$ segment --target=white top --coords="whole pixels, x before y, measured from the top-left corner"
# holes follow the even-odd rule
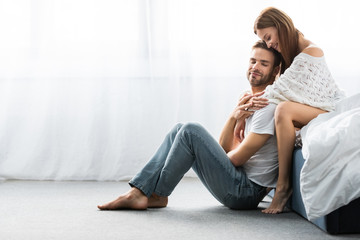
[[[256,111],[253,115],[246,119],[245,130],[245,136],[247,136],[250,132],[258,134],[268,134],[272,135],[267,141],[261,149],[259,150],[242,166],[250,180],[262,186],[267,187],[275,187],[276,185],[278,173],[278,161],[277,144],[275,132],[274,116],[274,112],[276,108],[276,104],[271,104],[261,109]]]
[[[263,97],[268,98],[270,102],[278,104],[284,101],[291,101],[300,103],[319,108],[326,111],[330,111],[334,110],[335,104],[337,101],[342,99],[345,95],[339,88],[335,82],[326,64],[324,56],[320,57],[314,57],[305,53],[301,53],[295,57],[291,65],[273,84],[268,86],[265,91]]]

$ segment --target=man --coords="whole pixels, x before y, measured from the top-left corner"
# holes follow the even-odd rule
[[[128,192],[111,202],[97,207],[101,210],[128,209],[144,209],[154,207],[167,207],[168,197],[187,171],[192,168],[202,182],[217,200],[229,208],[238,209],[255,209],[267,193],[267,188],[275,187],[276,183],[278,166],[277,157],[277,151],[274,122],[274,113],[276,105],[267,103],[265,99],[260,97],[267,86],[273,83],[279,71],[280,56],[276,51],[267,48],[263,42],[259,41],[252,48],[247,75],[251,88],[251,92],[244,95],[239,101],[226,123],[222,131],[218,143],[201,125],[192,123],[178,124],[168,133],[160,147],[144,168],[129,182],[131,188]]]

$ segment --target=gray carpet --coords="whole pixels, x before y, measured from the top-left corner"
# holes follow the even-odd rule
[[[144,211],[98,211],[96,206],[114,199],[129,188],[126,182],[64,182],[42,181],[10,181],[0,182],[0,240],[13,239],[25,240],[38,239],[88,239],[174,239],[264,239],[302,239],[360,239],[360,235],[347,235],[333,236],[326,233],[293,212],[289,212],[277,215],[267,215],[261,213],[260,209],[265,207],[270,203],[266,202],[261,203],[258,210],[248,211],[235,211],[222,206],[212,197],[197,179],[191,178],[184,178],[170,197],[168,207],[161,209],[152,209]]]

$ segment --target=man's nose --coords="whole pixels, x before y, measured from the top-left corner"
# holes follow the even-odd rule
[[[259,62],[255,62],[252,66],[253,69],[258,69],[258,66]]]

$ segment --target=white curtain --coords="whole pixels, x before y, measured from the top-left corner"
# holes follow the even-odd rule
[[[360,18],[353,1],[270,1],[262,0],[247,2],[235,0],[22,0],[0,0],[0,178],[10,179],[93,180],[116,180],[127,179],[135,174],[152,155],[169,129],[177,122],[195,121],[201,123],[217,138],[226,119],[235,104],[240,93],[248,87],[245,75],[251,45],[257,40],[252,28],[254,20],[261,10],[268,6],[278,7],[288,13],[305,36],[322,47],[331,71],[341,87],[350,95],[360,91],[360,72],[357,59],[360,54],[358,25]]]

